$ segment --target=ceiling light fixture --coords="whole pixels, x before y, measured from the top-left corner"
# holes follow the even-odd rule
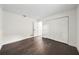
[[[25,15],[23,15],[23,17],[28,17]]]

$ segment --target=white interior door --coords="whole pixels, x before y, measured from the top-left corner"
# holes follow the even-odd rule
[[[35,21],[34,24],[34,36],[42,36],[42,21]]]
[[[51,38],[51,39],[62,42],[67,43],[68,43],[68,17],[62,17],[64,18],[53,19],[46,21],[43,23],[43,37]]]

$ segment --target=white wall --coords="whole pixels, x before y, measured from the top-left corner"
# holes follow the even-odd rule
[[[25,18],[21,15],[20,15],[13,13],[5,11],[3,11],[3,44],[11,43],[12,42],[24,39],[28,37],[32,36],[33,32],[33,22],[32,24],[33,19],[27,17]]]
[[[73,46],[76,46],[77,41],[76,36],[76,9],[74,9],[72,10],[66,11],[58,13],[44,19],[45,20],[49,20],[61,17],[68,16],[69,16],[69,44]]]
[[[78,4],[77,13],[77,46],[79,52],[79,6]]]
[[[47,32],[47,33],[43,33],[43,36],[47,37],[47,38],[51,38],[52,39],[60,42],[63,42],[68,44],[68,17],[58,18],[57,19],[51,19],[51,20],[45,21],[43,27],[45,26],[46,27],[47,26],[48,28],[45,28],[45,30],[43,30],[43,32],[45,31],[45,32]],[[45,22],[46,22],[46,23]],[[47,30],[47,31],[46,31]]]
[[[0,8],[0,48],[1,50],[2,38],[2,8]]]

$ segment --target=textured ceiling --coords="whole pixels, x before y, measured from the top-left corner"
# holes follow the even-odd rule
[[[59,12],[68,10],[76,8],[77,5],[73,4],[5,4],[1,6],[4,8],[2,9],[10,12],[16,13],[20,15],[25,15],[29,17],[36,18],[41,19],[39,18],[43,18],[56,13]]]

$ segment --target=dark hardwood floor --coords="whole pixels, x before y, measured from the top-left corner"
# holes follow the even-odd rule
[[[0,51],[0,56],[1,54],[1,49]]]
[[[79,54],[76,48],[67,44],[56,41],[48,38],[42,38],[42,41],[39,43],[40,40],[38,40],[33,37],[31,38],[25,39],[21,41],[16,42],[4,45],[3,46],[1,50],[1,55],[78,55]],[[35,40],[36,40],[36,41],[35,42]],[[37,41],[38,41],[38,42],[37,43]]]

